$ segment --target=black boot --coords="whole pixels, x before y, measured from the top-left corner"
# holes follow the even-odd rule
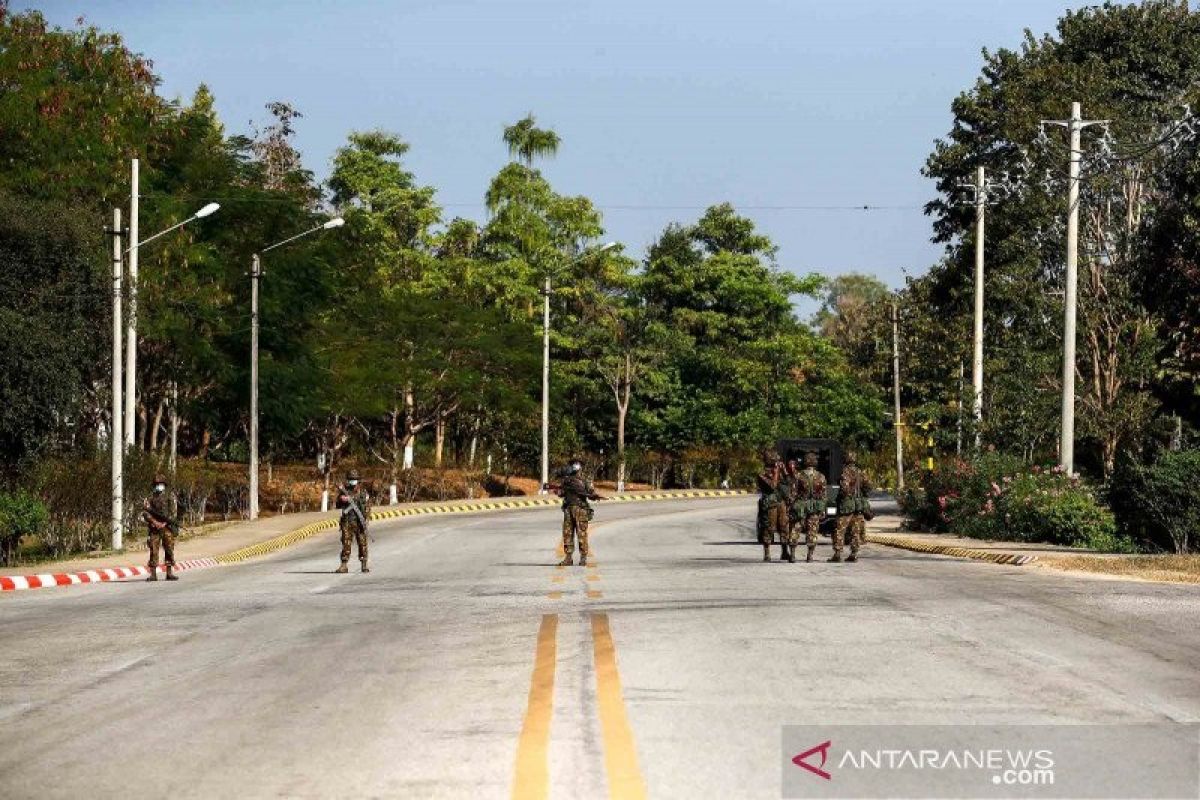
[[[166,571],[165,580],[170,581],[176,581],[180,579],[173,572],[173,566],[167,566]]]
[[[771,562],[770,551],[770,545],[763,545],[763,562]]]
[[[809,546],[807,550],[806,562],[811,563],[814,559],[814,555],[815,547]]]
[[[795,563],[796,559],[795,554],[795,545],[788,545],[786,548],[787,559],[789,563]]]
[[[833,556],[829,560],[829,562],[836,563],[841,563],[843,560],[841,552],[835,552]]]
[[[146,579],[147,583],[148,582],[158,581],[157,571],[157,567],[151,567],[149,575]]]
[[[561,567],[566,566],[572,566],[574,562],[573,561],[573,554],[567,554],[557,565]]]

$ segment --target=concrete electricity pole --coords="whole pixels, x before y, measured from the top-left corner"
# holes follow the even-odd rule
[[[1060,463],[1067,474],[1074,474],[1073,464],[1075,401],[1076,338],[1079,205],[1082,152],[1081,147],[1081,133],[1084,128],[1099,124],[1107,124],[1108,120],[1083,121],[1080,102],[1072,102],[1070,120],[1045,120],[1041,123],[1068,128],[1070,153],[1069,172],[1066,270],[1064,300],[1064,330],[1061,417]]]
[[[985,211],[989,198],[990,185],[987,181],[984,167],[978,166],[975,183],[959,183],[960,187],[972,191],[976,222],[975,245],[974,308],[973,348],[973,368],[972,372],[973,398],[972,406],[975,429],[975,448],[978,452],[982,445],[983,353],[983,343],[985,224]]]
[[[893,300],[892,307],[893,351],[893,382],[894,404],[894,420],[897,475],[897,493],[902,492],[904,487],[903,430],[904,424],[901,419],[900,382],[899,367],[900,363],[899,350],[899,323],[898,304]]]
[[[541,439],[540,480],[539,494],[546,494],[546,488],[549,482],[549,385],[550,363],[550,316],[551,278],[548,272],[545,278],[543,292],[544,303],[543,308],[543,355],[542,378]]]
[[[113,238],[112,263],[112,314],[113,330],[112,353],[112,401],[110,438],[112,503],[111,508],[111,545],[113,550],[121,550],[123,546],[123,463],[124,439],[122,432],[123,405],[122,400],[122,327],[124,323],[122,315],[123,267],[121,212],[119,207],[114,209],[111,234]]]
[[[983,340],[985,212],[987,198],[987,188],[984,166],[979,166],[977,172],[975,197],[976,219],[973,357],[973,412],[975,423],[975,448],[977,452],[981,447],[982,402],[983,388]]]
[[[251,372],[249,433],[250,447],[248,470],[248,520],[257,520],[259,513],[259,337],[259,284],[263,273],[259,254],[255,252],[252,256],[251,273]],[[338,217],[264,248],[260,252],[265,253],[319,231],[332,229],[344,225],[344,218]]]
[[[252,256],[251,275],[251,372],[250,407],[250,444],[249,467],[248,514],[250,520],[257,520],[259,511],[259,413],[258,408],[259,378],[259,284],[261,276],[260,258],[257,253]]]
[[[138,291],[139,183],[139,159],[131,159],[131,182],[129,236],[130,244],[128,265],[129,273],[129,302],[126,341],[125,393],[124,402],[124,424],[125,444],[127,449],[132,449],[137,442],[135,425],[137,386],[137,355]]]

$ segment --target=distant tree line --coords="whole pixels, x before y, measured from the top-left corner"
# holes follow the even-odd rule
[[[541,291],[544,275],[552,272],[553,454],[602,453],[610,471],[690,482],[687,464],[703,463],[713,479],[743,467],[753,450],[782,436],[817,435],[870,444],[879,436],[884,410],[881,390],[854,373],[841,349],[796,317],[793,300],[822,291],[822,279],[782,270],[773,243],[728,204],[714,204],[697,221],[670,225],[640,259],[620,246],[596,253],[605,231],[601,214],[587,197],[559,194],[537,167],[563,144],[531,116],[504,128],[498,139],[498,172],[485,189],[486,220],[450,218],[404,162],[409,146],[399,134],[363,126],[335,153],[327,180],[318,182],[292,143],[303,114],[285,101],[267,103],[267,124],[247,134],[227,132],[204,85],[186,103],[161,98],[152,65],[116,35],[88,26],[53,28],[36,12],[14,13],[0,0],[0,441],[10,479],[20,482],[42,458],[95,458],[109,446],[110,209],[129,206],[129,159],[140,158],[142,235],[164,229],[213,200],[222,210],[148,246],[140,253],[138,448],[165,465],[172,445],[183,456],[242,462],[248,456],[250,255],[338,213],[346,227],[264,254],[261,287],[261,429],[264,461],[321,461],[328,472],[348,456],[399,473],[416,463],[480,467],[487,453],[515,472],[535,473],[539,449]]]

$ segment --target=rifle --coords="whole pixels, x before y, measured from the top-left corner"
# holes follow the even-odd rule
[[[367,520],[355,497],[345,486],[339,486],[337,504],[339,508],[346,509],[350,509],[359,522],[364,532],[368,530]],[[343,504],[343,498],[345,498],[345,502]]]

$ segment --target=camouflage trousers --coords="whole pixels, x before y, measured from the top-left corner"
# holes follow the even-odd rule
[[[768,546],[774,543],[777,535],[779,543],[786,544],[791,534],[787,507],[781,504],[764,507],[760,505],[757,524],[757,532],[760,543]]]
[[[339,522],[341,538],[341,548],[340,559],[343,564],[348,562],[351,555],[353,542],[357,542],[359,560],[365,562],[368,557],[368,539],[366,531],[354,520],[344,520]]]
[[[862,514],[856,513],[839,516],[833,536],[833,547],[836,555],[840,555],[845,544],[849,544],[851,554],[856,555],[863,541],[865,534],[865,522]]]
[[[806,546],[811,549],[816,547],[822,518],[822,515],[816,514],[810,514],[798,521],[794,533],[792,544],[796,546],[799,542],[799,534],[801,529],[803,529]]]
[[[563,549],[566,556],[573,555],[575,548],[575,540],[578,539],[578,545],[581,556],[587,556],[589,551],[588,540],[588,532],[589,520],[588,509],[577,506],[569,506],[563,509],[562,537]]]
[[[159,564],[159,549],[161,544],[164,557],[164,564],[169,567],[175,567],[174,550],[174,534],[168,526],[159,530],[151,529],[148,535],[149,559],[148,566],[150,570],[156,569]]]

